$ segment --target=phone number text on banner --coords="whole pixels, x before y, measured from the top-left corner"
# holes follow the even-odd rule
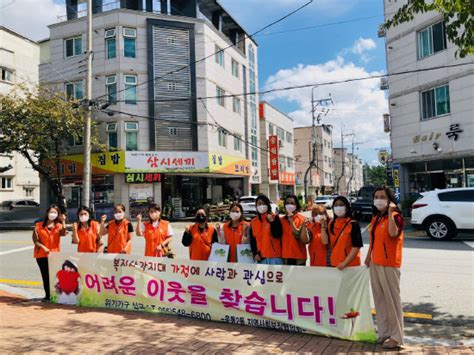
[[[366,267],[347,268],[343,272],[333,268],[282,266],[192,261],[161,258],[136,257],[126,255],[50,253],[49,260],[50,279],[52,302],[86,306],[171,314],[193,318],[296,332],[330,336],[343,339],[374,342],[376,337],[369,301],[369,273]]]

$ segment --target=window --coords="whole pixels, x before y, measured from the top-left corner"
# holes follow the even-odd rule
[[[168,82],[168,91],[176,91],[176,83],[174,82]]]
[[[106,129],[107,135],[107,145],[109,150],[117,150],[118,148],[118,140],[117,127],[117,123],[107,123]]]
[[[123,27],[124,47],[124,56],[128,58],[136,58],[136,39],[137,35],[136,33],[136,29]]]
[[[4,190],[8,190],[12,189],[12,178],[8,177],[1,177],[1,189]]]
[[[240,114],[241,112],[241,102],[239,98],[235,97],[233,97],[233,112]]]
[[[225,91],[221,88],[217,86],[216,87],[216,96],[218,105],[225,107]]]
[[[233,59],[232,59],[231,63],[231,67],[232,75],[237,78],[239,78],[239,63]]]
[[[226,147],[227,145],[227,136],[225,132],[221,129],[218,129],[218,142],[219,146]]]
[[[83,140],[81,136],[77,137],[75,137],[71,135],[71,136],[68,137],[68,144],[71,146],[81,146],[83,144]]]
[[[25,191],[25,197],[33,197],[33,190],[35,189],[31,188],[26,188],[24,189]]]
[[[293,168],[293,159],[289,157],[287,157],[287,164],[288,168]]]
[[[168,131],[169,136],[178,136],[178,128],[176,127],[170,127],[169,126]]]
[[[424,29],[418,33],[418,58],[421,59],[446,49],[446,36],[444,22],[439,22]]]
[[[286,169],[286,158],[284,156],[280,155],[279,157],[279,161],[280,167],[283,171],[284,170]]]
[[[105,32],[105,39],[106,55],[106,59],[109,59],[116,58],[116,33],[115,29],[106,29]]]
[[[278,127],[276,127],[276,133],[279,139],[279,140],[284,141],[285,137],[285,132],[282,128]]]
[[[220,66],[224,68],[224,53],[222,49],[218,46],[216,44],[215,49],[215,59],[216,63],[220,65]]]
[[[1,81],[12,83],[13,81],[13,71],[10,70],[6,68],[0,68],[1,73]]]
[[[461,202],[474,202],[474,190],[467,190],[465,191],[456,191],[441,193],[437,194],[440,201]]]
[[[286,132],[286,140],[288,143],[292,143],[292,134],[290,132]]]
[[[111,75],[113,76],[107,76],[106,79],[106,92],[109,105],[110,104],[116,104],[117,96],[117,90],[116,75]]]
[[[274,135],[274,128],[273,124],[269,123],[268,126],[269,131],[269,135]]]
[[[242,138],[234,136],[234,150],[239,151],[241,151],[242,148],[241,139]]]
[[[422,109],[422,120],[428,119],[448,114],[450,113],[449,85],[445,85],[421,92]]]
[[[83,89],[83,84],[81,80],[80,82],[66,83],[65,86],[66,98],[69,100],[79,100],[83,99],[84,94]]]
[[[133,75],[125,75],[124,77],[125,87],[124,94],[125,104],[136,104],[137,102],[137,76]]]
[[[79,36],[67,39],[64,40],[65,56],[67,58],[75,56],[82,54],[82,37],[80,36]]]
[[[131,151],[138,150],[138,123],[136,122],[126,122],[125,124],[126,140],[126,149],[127,151]]]

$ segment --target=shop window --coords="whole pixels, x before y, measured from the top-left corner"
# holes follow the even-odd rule
[[[82,81],[77,81],[79,82],[73,82],[67,83],[65,84],[65,88],[66,98],[69,100],[79,100],[83,99],[84,94]]]
[[[127,27],[123,28],[124,46],[124,56],[128,58],[136,58],[136,40],[137,34],[136,29],[132,28],[125,28]]]
[[[106,29],[105,32],[105,43],[106,55],[106,59],[111,59],[116,58],[116,32],[115,28],[111,29]]]
[[[0,180],[1,184],[0,186],[1,190],[11,190],[13,185],[12,180],[13,182],[13,178],[9,177],[1,177]]]
[[[125,75],[124,77],[125,87],[124,94],[125,104],[137,104],[137,76],[135,75]]]
[[[136,122],[127,122],[125,123],[126,143],[126,150],[129,151],[134,151],[138,150],[138,123]]]
[[[65,58],[67,58],[75,56],[82,54],[82,36],[76,36],[78,37],[69,38],[64,40],[64,48]]]
[[[421,92],[422,110],[422,120],[428,119],[448,114],[450,113],[450,109],[449,86],[445,85]]]
[[[109,150],[117,150],[118,146],[118,138],[117,127],[117,123],[107,123],[106,129],[107,135],[107,145]]]
[[[106,92],[109,105],[110,104],[116,104],[117,96],[117,86],[116,75],[106,76]]]

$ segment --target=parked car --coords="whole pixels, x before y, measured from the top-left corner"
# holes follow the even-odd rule
[[[421,193],[422,196],[412,204],[412,211],[411,222],[412,226],[418,229],[424,229],[429,237],[433,239],[442,240],[450,239],[455,237],[459,231],[464,232],[474,232],[474,188],[452,188],[430,191]]]
[[[256,207],[255,202],[258,196],[241,196],[238,201],[242,206],[244,214],[245,217],[249,217],[257,215]],[[275,203],[271,202],[271,206],[272,212],[278,214],[279,212],[278,206]]]
[[[373,193],[376,187],[372,186],[364,186],[357,192],[357,197],[355,201],[351,202],[351,206],[353,213],[354,217],[358,220],[370,220],[372,215],[373,201]]]
[[[35,219],[41,217],[40,205],[33,200],[27,199],[20,200],[7,200],[3,201],[0,205],[0,221],[8,221],[24,219]]]
[[[321,205],[327,208],[327,209],[331,209],[333,204],[334,196],[326,195],[322,195],[317,197],[316,198],[314,202],[314,203],[318,205]]]

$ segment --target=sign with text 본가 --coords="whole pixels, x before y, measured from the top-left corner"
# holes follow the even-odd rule
[[[208,156],[208,152],[162,151],[127,151],[125,157],[125,168],[126,172],[208,172],[209,168]]]
[[[270,171],[269,176],[270,176],[270,180],[279,180],[279,168],[278,137],[275,135],[270,135],[269,138],[268,142],[270,154],[269,152],[269,167]]]

